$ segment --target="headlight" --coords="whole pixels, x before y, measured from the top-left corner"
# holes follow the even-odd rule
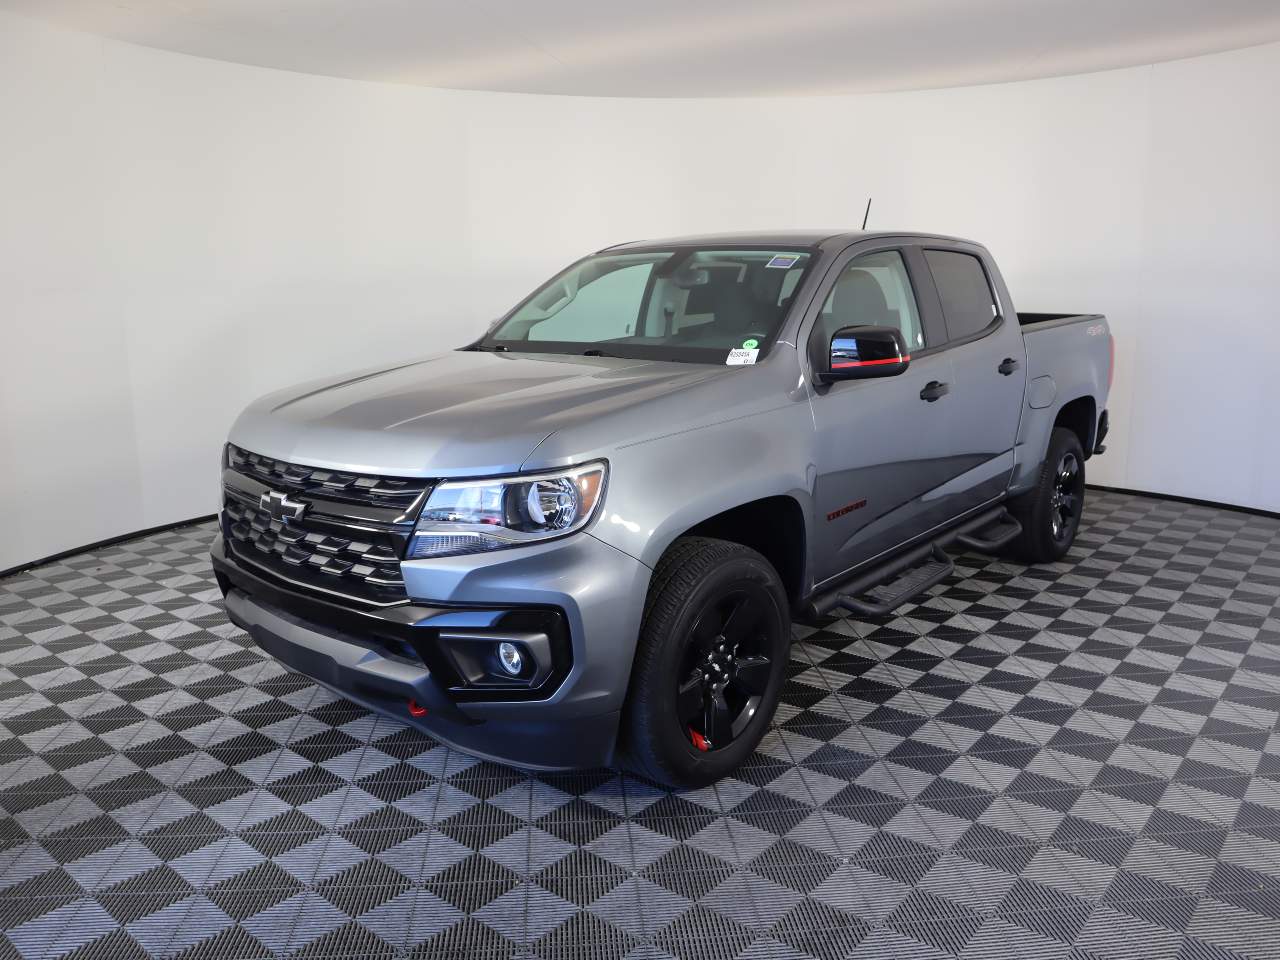
[[[603,498],[607,464],[598,461],[561,471],[490,479],[443,482],[433,489],[421,512],[406,559],[414,559],[471,554],[547,540],[577,531],[589,522]]]

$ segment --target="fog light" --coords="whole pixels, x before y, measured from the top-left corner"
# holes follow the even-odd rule
[[[498,645],[498,655],[501,666],[510,676],[519,676],[523,666],[523,658],[518,647],[512,643],[504,641]]]

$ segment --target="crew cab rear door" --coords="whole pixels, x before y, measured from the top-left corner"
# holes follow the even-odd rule
[[[940,492],[958,514],[1003,495],[1014,469],[1014,448],[1023,402],[1026,379],[1026,350],[1015,313],[993,263],[983,248],[962,242],[921,243],[919,253],[928,275],[918,294],[923,298],[931,297],[946,326],[945,352],[951,363],[952,388],[947,400],[956,476]]]

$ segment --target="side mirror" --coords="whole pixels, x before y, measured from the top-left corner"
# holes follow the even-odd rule
[[[906,343],[899,330],[893,327],[868,325],[842,328],[833,335],[830,344],[827,369],[819,371],[820,378],[825,382],[895,376],[905,371],[909,365],[910,357]]]

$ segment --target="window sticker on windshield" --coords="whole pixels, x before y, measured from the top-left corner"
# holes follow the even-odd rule
[[[739,348],[737,349],[731,349],[726,360],[726,365],[746,365],[755,364],[759,349],[754,349]]]
[[[802,255],[796,254],[777,254],[765,266],[768,268],[777,268],[788,269],[794,266],[800,259]]]
[[[742,344],[742,349],[753,349],[758,348],[759,344],[757,339],[753,338],[747,338]]]

